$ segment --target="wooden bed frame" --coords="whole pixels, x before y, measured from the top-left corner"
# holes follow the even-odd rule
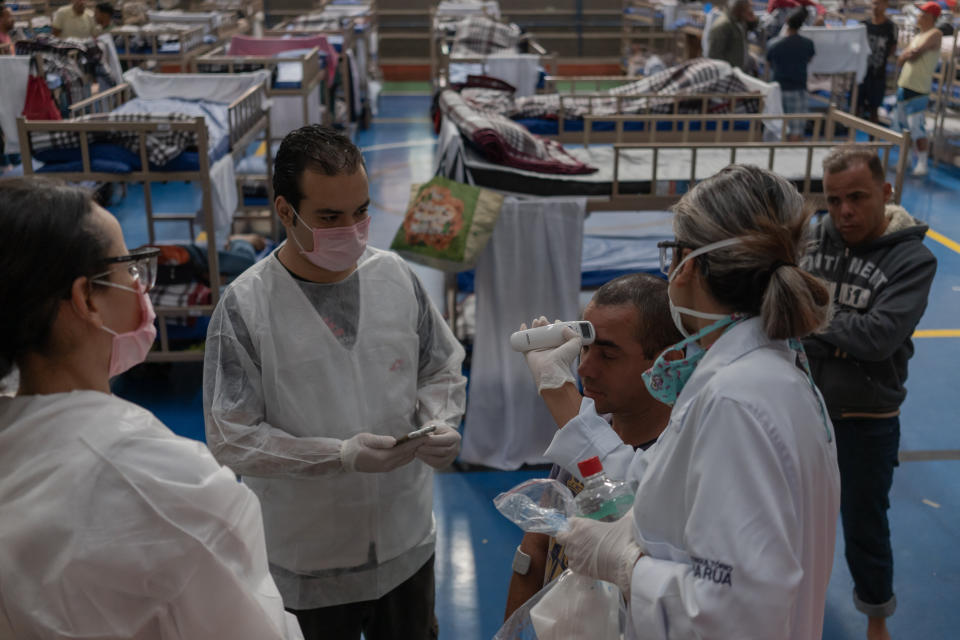
[[[155,63],[159,69],[167,65],[177,65],[181,72],[187,72],[193,59],[209,50],[209,46],[203,43],[204,31],[202,27],[198,26],[190,29],[163,28],[147,33],[140,33],[126,32],[114,30],[111,34],[114,38],[115,42],[119,39],[122,44],[122,53],[120,45],[117,52],[119,61],[128,68],[135,66],[141,66],[149,62]],[[158,40],[159,36],[177,36],[181,45],[179,53],[160,53]],[[133,40],[141,37],[146,38],[150,45],[147,52],[131,52],[130,48]]]
[[[82,171],[55,173],[56,178],[71,182],[93,181],[105,183],[143,183],[149,244],[156,243],[155,223],[172,221],[189,223],[192,238],[195,213],[158,213],[154,211],[151,187],[154,182],[186,181],[200,183],[202,195],[201,213],[206,234],[211,301],[210,305],[191,305],[155,308],[159,321],[160,349],[151,351],[147,358],[151,361],[187,361],[203,359],[203,351],[171,351],[165,317],[194,317],[211,314],[219,298],[219,265],[213,211],[208,134],[205,119],[200,117],[178,122],[110,122],[96,118],[100,114],[107,114],[134,97],[132,86],[125,83],[75,104],[71,110],[72,119],[59,121],[29,121],[22,117],[18,118],[18,130],[23,161],[24,175],[34,175],[31,134],[37,132],[69,132],[79,135],[82,164]],[[228,106],[230,153],[234,158],[244,155],[248,145],[262,133],[269,135],[269,114],[267,109],[266,82],[249,89]],[[200,167],[195,171],[164,172],[150,170],[145,135],[158,130],[188,131],[196,136]],[[88,132],[120,131],[138,135],[141,170],[124,174],[92,171]],[[89,120],[73,120],[80,115],[89,116]],[[267,153],[268,173],[271,169],[271,159]]]
[[[297,18],[290,18],[270,29],[264,30],[264,36],[276,37],[291,36],[338,36],[343,38],[341,53],[356,49],[358,40],[356,32],[357,20],[353,18],[343,20],[341,26],[334,30],[308,26],[298,27],[296,23]],[[351,83],[344,81],[349,76],[347,55],[340,55],[338,62],[338,72],[343,80],[342,85],[344,99],[349,106],[353,99],[353,88]],[[331,118],[335,117],[332,111],[334,107],[333,95],[328,93],[329,100],[328,104]],[[366,69],[361,72],[360,82],[365,83],[370,79]]]

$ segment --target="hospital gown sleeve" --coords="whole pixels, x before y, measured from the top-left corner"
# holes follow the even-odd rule
[[[86,504],[86,512],[78,517],[73,543],[59,552],[65,556],[55,579],[60,588],[50,588],[44,606],[52,615],[63,610],[71,628],[42,637],[90,637],[229,638],[233,640],[295,640],[303,638],[294,618],[284,611],[282,599],[269,572],[259,500],[225,468],[220,466],[201,443],[166,433],[132,436],[113,446],[99,449],[97,442],[85,442],[102,461],[91,493],[99,498]]]
[[[432,421],[441,421],[456,429],[459,424],[465,409],[465,398],[466,380],[461,371],[465,351],[459,343],[438,311],[430,301],[417,276],[410,271],[419,309],[417,333],[419,338],[418,401],[417,417],[420,426]]]
[[[671,461],[688,465],[684,485],[676,487],[677,500],[684,504],[683,541],[688,561],[678,561],[645,555],[638,560],[632,576],[629,609],[631,621],[639,637],[661,639],[737,638],[742,640],[790,637],[790,620],[803,574],[800,544],[802,526],[797,511],[798,473],[785,447],[762,410],[722,397],[707,400],[695,419],[685,421],[684,429],[697,428],[689,458]],[[644,520],[655,516],[635,510],[635,518],[642,531]]]
[[[258,354],[239,308],[237,297],[228,289],[213,313],[208,330],[204,356],[203,399],[207,444],[219,462],[230,467],[236,474],[263,477],[310,477],[343,471],[339,455],[342,439],[321,437],[297,437],[265,421],[265,406],[261,383],[261,368]]]

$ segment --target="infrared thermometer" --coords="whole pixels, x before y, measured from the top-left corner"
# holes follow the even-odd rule
[[[515,351],[524,352],[555,347],[563,344],[566,340],[563,336],[564,329],[568,328],[580,338],[581,344],[586,345],[593,343],[595,338],[594,326],[588,321],[567,321],[541,326],[515,332],[510,336],[510,345]]]

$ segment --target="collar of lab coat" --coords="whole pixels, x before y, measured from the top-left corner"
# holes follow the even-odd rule
[[[727,329],[706,352],[681,392],[674,407],[673,414],[681,419],[692,401],[709,382],[718,371],[756,349],[770,347],[789,352],[789,348],[785,340],[771,340],[764,331],[761,318],[756,316],[747,319]]]

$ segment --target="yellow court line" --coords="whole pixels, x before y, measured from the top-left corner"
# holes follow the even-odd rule
[[[265,155],[266,151],[266,142],[264,141],[265,142],[261,142],[257,149],[255,153],[256,156],[260,156]]]
[[[960,243],[959,243],[929,228],[926,235],[932,239],[940,243],[958,253],[960,253]]]
[[[960,329],[929,329],[927,330],[916,330],[913,335],[914,338],[953,338],[960,337]]]

